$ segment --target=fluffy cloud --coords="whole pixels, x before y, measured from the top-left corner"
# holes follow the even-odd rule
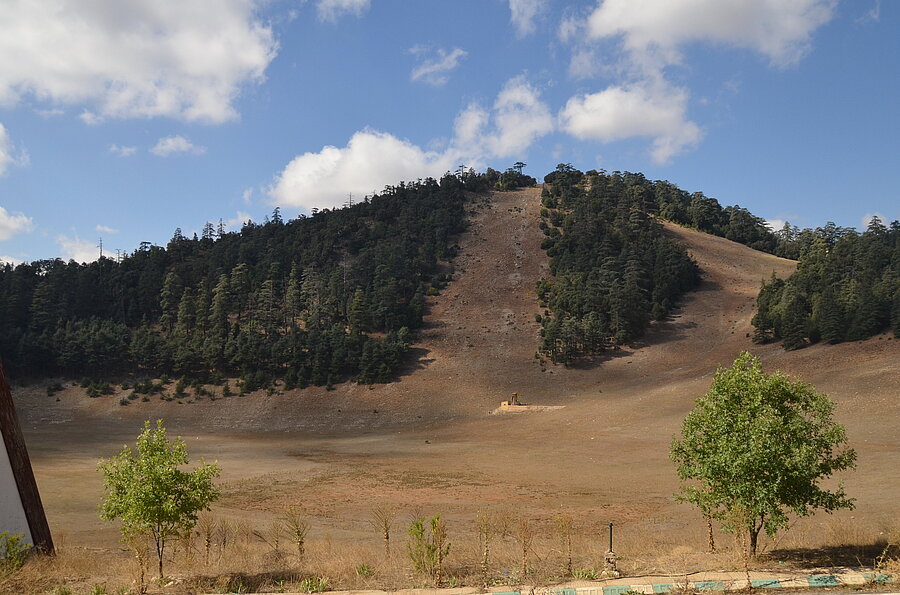
[[[122,146],[115,144],[111,144],[109,147],[109,152],[121,157],[128,157],[134,155],[137,151],[137,147],[133,146]]]
[[[325,146],[319,153],[306,153],[293,159],[276,179],[270,193],[277,204],[311,209],[333,208],[347,201],[349,192],[355,194],[358,198],[401,180],[410,180],[430,176],[437,176],[454,167],[455,161],[449,155],[426,151],[406,141],[389,134],[368,130],[354,133],[346,147]]]
[[[325,21],[335,22],[342,16],[346,14],[352,14],[358,17],[370,7],[370,0],[318,0],[317,5],[317,13],[320,20]]]
[[[7,211],[4,207],[0,206],[0,241],[5,241],[17,234],[30,232],[35,228],[32,219],[21,213],[13,214]]]
[[[702,136],[701,128],[686,118],[687,93],[683,90],[662,84],[655,85],[613,86],[600,92],[571,98],[560,113],[560,124],[565,131],[582,140],[589,139],[607,143],[633,137],[653,137],[651,156],[657,163],[666,163],[674,156],[697,144]]]
[[[275,179],[268,192],[274,204],[307,209],[339,207],[345,203],[350,193],[359,198],[402,180],[413,180],[426,177],[438,177],[462,163],[472,167],[481,167],[487,158],[521,155],[540,137],[552,131],[554,119],[546,105],[540,100],[539,93],[521,77],[515,77],[504,86],[490,110],[473,104],[456,116],[453,139],[442,150],[427,150],[387,133],[371,130],[357,131],[345,147],[326,146],[320,152],[308,152],[293,159]]]
[[[104,233],[115,234],[119,233],[119,230],[101,224],[97,224],[95,228],[98,232]]]
[[[434,86],[443,86],[449,79],[448,74],[459,66],[460,60],[466,56],[467,52],[459,48],[455,48],[449,52],[443,49],[438,49],[436,57],[432,58],[425,58],[423,62],[414,69],[411,74],[411,80],[416,81],[421,81]],[[428,50],[419,47],[415,47],[410,50],[411,53],[421,56]]]
[[[546,4],[546,0],[509,0],[509,6],[511,14],[511,20],[519,36],[525,36],[535,31],[535,21],[537,17],[544,9]]]
[[[506,157],[520,153],[528,147],[537,139],[551,132],[554,127],[554,120],[547,106],[540,99],[538,91],[521,76],[508,81],[498,96],[493,107],[493,118],[494,130],[481,134],[480,140],[474,144],[483,146],[485,154],[496,157]]]
[[[0,122],[0,176],[4,175],[10,166],[22,166],[27,165],[29,160],[27,152],[22,149],[17,152],[4,126]]]
[[[235,217],[231,218],[224,222],[225,226],[229,228],[229,229],[240,230],[243,225],[248,221],[252,221],[252,217],[248,213],[238,210]]]
[[[150,149],[150,152],[161,157],[166,157],[174,153],[189,153],[197,155],[203,154],[207,151],[205,147],[193,145],[188,139],[180,135],[165,137],[160,139],[155,146]]]
[[[72,237],[60,235],[55,239],[60,251],[61,258],[65,260],[75,260],[76,262],[85,263],[93,262],[99,258],[99,247],[93,242],[80,239],[76,233]]]
[[[166,116],[215,123],[233,119],[237,115],[232,103],[244,83],[261,81],[278,48],[271,29],[257,19],[255,0],[220,0],[212,11],[207,3],[178,0],[130,0],[126,2],[105,2],[70,0],[51,0],[39,2],[15,2],[6,6],[0,24],[0,102],[12,105],[27,95],[50,104],[87,106],[82,119]]]
[[[4,264],[7,263],[15,267],[25,261],[21,259],[9,256],[4,255],[0,255],[0,264]]]
[[[679,46],[694,42],[712,42],[746,48],[760,52],[769,58],[774,65],[785,66],[796,62],[809,50],[811,34],[832,18],[836,0],[727,0],[602,0],[588,18],[587,25],[589,34],[594,38],[621,36],[624,48],[640,59],[652,58],[663,63],[674,63],[680,60]]]

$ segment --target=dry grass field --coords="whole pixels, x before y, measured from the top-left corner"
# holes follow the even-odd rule
[[[405,529],[411,515],[440,513],[447,521],[452,549],[449,565],[454,580],[478,584],[475,515],[480,509],[513,519],[526,515],[535,526],[534,580],[553,580],[564,558],[554,528],[554,516],[569,513],[574,521],[576,567],[602,567],[606,523],[616,522],[616,545],[626,572],[647,574],[721,568],[738,563],[732,553],[706,556],[704,524],[695,511],[672,500],[678,482],[668,456],[669,443],[696,398],[707,390],[717,366],[730,364],[742,349],[759,355],[767,372],[778,369],[809,382],[832,397],[859,458],[858,470],[842,478],[858,504],[855,510],[801,520],[768,548],[779,551],[759,564],[804,566],[871,563],[879,541],[900,522],[900,341],[882,335],[866,341],[785,352],[778,346],[755,346],[749,340],[756,293],[763,278],[788,275],[796,264],[672,224],[666,230],[688,248],[703,270],[703,282],[670,320],[655,326],[644,340],[591,365],[566,368],[538,362],[535,282],[547,272],[539,228],[539,189],[495,194],[473,206],[471,229],[460,239],[453,284],[432,299],[426,325],[407,374],[393,384],[369,386],[346,383],[330,391],[314,388],[282,394],[162,402],[158,397],[121,406],[119,395],[90,399],[76,386],[48,398],[44,386],[14,387],[15,398],[52,531],[62,550],[58,560],[26,567],[17,589],[28,579],[37,593],[68,581],[87,592],[90,585],[128,586],[134,577],[133,563],[119,541],[116,527],[98,520],[97,509],[102,489],[96,461],[132,443],[145,419],[163,418],[171,434],[184,437],[192,457],[219,460],[224,495],[211,514],[230,529],[230,547],[214,546],[209,563],[200,548],[172,561],[172,576],[210,576],[208,585],[225,590],[228,573],[244,572],[246,584],[276,586],[280,576],[324,575],[335,588],[417,585],[404,558]],[[301,506],[310,523],[306,558],[300,561],[284,536],[276,553],[265,533],[290,506]],[[387,504],[398,508],[393,555],[385,559],[381,538],[370,523],[372,507]],[[495,576],[515,580],[519,563],[514,529],[497,542]],[[489,414],[515,391],[525,403],[563,408],[513,415]],[[185,583],[171,586],[168,591],[191,590]]]

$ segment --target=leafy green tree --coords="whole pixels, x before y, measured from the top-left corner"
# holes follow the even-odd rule
[[[846,496],[842,485],[831,491],[824,490],[818,483],[835,472],[855,468],[856,452],[847,446],[844,427],[832,419],[834,404],[826,395],[818,393],[807,383],[791,380],[781,372],[765,374],[757,357],[743,351],[735,361],[732,368],[718,370],[710,388],[684,420],[680,437],[673,439],[670,455],[684,484],[678,498],[696,505],[704,514],[720,520],[726,530],[747,535],[749,555],[756,556],[759,533],[763,528],[770,537],[788,524],[788,514],[807,516],[820,507],[826,511],[853,507],[853,500]]]
[[[186,472],[177,468],[188,463],[186,446],[180,438],[169,441],[162,420],[158,420],[155,429],[146,420],[142,433],[137,437],[136,452],[126,445],[116,457],[100,460],[99,469],[103,473],[106,496],[100,507],[100,517],[105,520],[120,519],[123,538],[127,540],[149,535],[155,544],[159,576],[163,578],[163,562],[166,544],[173,538],[194,528],[200,511],[208,510],[210,505],[220,494],[212,481],[220,472],[217,464],[207,464],[202,461],[194,471]]]

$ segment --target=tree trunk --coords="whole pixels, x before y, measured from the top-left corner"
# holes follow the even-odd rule
[[[751,525],[749,533],[749,547],[748,552],[751,559],[755,558],[757,554],[758,544],[758,536],[763,526],[762,517],[758,525],[757,525],[755,521]]]
[[[705,515],[705,519],[707,524],[708,550],[711,554],[716,552],[716,548],[713,529],[712,520],[711,516]]]

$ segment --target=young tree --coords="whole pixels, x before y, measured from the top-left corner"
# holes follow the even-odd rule
[[[126,541],[142,536],[150,536],[155,545],[158,562],[159,578],[163,578],[163,561],[166,544],[170,539],[193,529],[197,522],[199,511],[209,510],[209,505],[220,495],[212,480],[220,473],[217,464],[207,464],[203,462],[192,472],[182,471],[177,467],[188,463],[186,446],[180,438],[169,442],[162,420],[158,420],[155,428],[151,428],[149,421],[145,422],[143,432],[137,437],[136,454],[126,445],[118,456],[100,460],[99,469],[103,473],[106,496],[100,507],[100,517],[105,520],[122,519],[121,532]]]
[[[828,512],[841,508],[853,508],[853,500],[847,497],[842,486],[833,491],[822,490],[818,482],[835,472],[855,468],[856,452],[846,445],[845,428],[831,418],[835,404],[825,395],[817,393],[811,385],[790,379],[779,371],[770,375],[763,372],[758,358],[744,351],[729,369],[719,369],[710,388],[684,420],[680,437],[673,440],[670,455],[682,480],[689,483],[683,487],[679,498],[697,505],[704,513],[719,520],[726,530],[748,535],[748,553],[756,555],[759,531],[764,528],[770,537],[787,524],[789,512],[804,517],[820,507]]]

